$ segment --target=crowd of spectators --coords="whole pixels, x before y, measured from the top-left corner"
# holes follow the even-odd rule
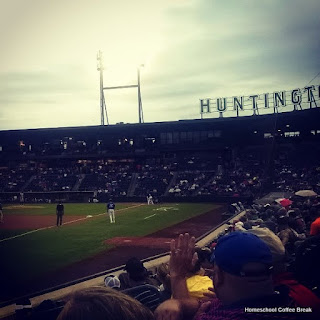
[[[96,191],[99,193],[105,193],[116,197],[119,196],[126,196],[131,181],[132,175],[132,170],[129,165],[110,166],[106,165],[100,165],[95,168],[87,169],[88,173],[83,175],[83,179],[79,185],[78,191]]]
[[[5,192],[19,192],[27,183],[30,179],[35,173],[33,169],[17,166],[13,168],[10,168],[6,167],[0,168],[0,191]]]
[[[308,166],[295,166],[284,164],[276,167],[274,171],[274,178],[273,183],[276,189],[283,191],[295,192],[299,190],[310,189],[312,188],[315,192],[320,192],[320,166],[315,166],[317,165],[306,167]]]
[[[174,185],[170,188],[168,192],[176,197],[182,197],[195,196],[202,193],[197,191],[206,185],[211,179],[214,174],[213,172],[202,172],[197,170],[195,171],[190,171],[178,172],[176,176],[176,181]]]
[[[50,168],[47,170],[41,170],[35,175],[31,179],[29,184],[26,185],[23,191],[28,192],[42,192],[63,191],[72,191],[75,184],[79,179],[79,175],[70,168],[63,168],[59,169],[55,168]]]
[[[209,159],[204,156],[183,156],[178,158],[164,159],[155,158],[147,159],[127,159],[109,160],[95,159],[79,160],[67,159],[62,162],[58,161],[53,162],[41,160],[0,167],[0,192],[47,192],[88,191],[100,195],[102,200],[106,197],[146,197],[149,193],[156,199],[166,196],[178,198],[198,197],[235,198],[242,198],[253,199],[270,190],[288,192],[293,192],[303,189],[312,189],[320,193],[320,167],[309,161],[304,165],[296,161],[293,155],[280,155],[268,164],[261,153],[246,150],[246,152],[238,152],[238,156],[225,157],[218,153]]]
[[[148,194],[152,194],[156,198],[161,196],[165,193],[168,186],[174,174],[170,166],[161,164],[147,164],[139,167],[138,166],[138,170],[136,179],[136,183],[134,191],[134,195],[139,197],[143,197]]]

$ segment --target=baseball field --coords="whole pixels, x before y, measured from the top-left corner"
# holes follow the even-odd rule
[[[221,222],[221,206],[211,203],[189,203],[148,205],[139,203],[116,203],[116,224],[110,224],[109,218],[106,214],[105,203],[92,203],[70,204],[65,205],[65,213],[62,226],[57,227],[55,209],[57,204],[40,204],[8,205],[4,206],[4,223],[0,225],[0,267],[1,273],[0,278],[1,284],[1,301],[29,292],[36,283],[42,282],[42,289],[47,280],[65,274],[65,278],[60,281],[68,281],[67,270],[72,269],[74,278],[79,265],[86,269],[84,275],[104,270],[89,267],[90,265],[83,262],[94,261],[102,257],[106,260],[112,257],[111,253],[116,251],[118,247],[131,245],[126,257],[122,258],[121,262],[127,261],[128,255],[141,257],[140,252],[143,248],[154,247],[165,249],[169,247],[170,238],[184,229],[175,231],[170,234],[165,234],[165,230],[171,227],[180,225],[189,220],[188,231],[192,233],[191,228],[199,229],[194,218],[202,216],[206,213],[220,212],[216,221],[205,221],[206,227],[210,227]],[[158,235],[151,240],[150,235]],[[116,259],[112,258],[116,264]]]

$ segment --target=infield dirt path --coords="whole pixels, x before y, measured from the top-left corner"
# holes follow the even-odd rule
[[[27,278],[25,283],[20,283],[19,286],[13,286],[11,292],[8,297],[8,299],[36,292],[88,276],[100,272],[120,266],[125,264],[128,259],[134,256],[140,259],[145,259],[149,257],[169,251],[169,244],[171,239],[176,237],[181,233],[189,233],[197,238],[209,231],[222,222],[222,214],[226,209],[222,206],[209,212],[182,222],[175,225],[140,238],[123,238],[119,237],[111,240],[117,246],[110,250],[102,252],[92,257],[71,265],[62,269],[46,275],[37,281],[29,282]]]

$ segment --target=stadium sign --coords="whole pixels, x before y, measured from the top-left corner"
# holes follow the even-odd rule
[[[208,98],[206,99],[200,99],[200,109],[201,117],[215,113],[219,113],[221,118],[227,112],[230,117],[236,112],[236,116],[252,114],[255,115],[271,113],[276,113],[285,111],[302,110],[308,108],[320,107],[320,85],[316,86],[312,84],[301,89],[294,89],[290,91],[280,91],[271,93],[257,94],[246,96],[237,96],[213,99]]]

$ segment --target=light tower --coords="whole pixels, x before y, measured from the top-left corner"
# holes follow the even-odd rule
[[[140,68],[145,66],[142,63],[137,69],[137,84],[121,86],[111,87],[104,87],[103,84],[103,70],[102,53],[100,50],[97,55],[98,64],[97,69],[100,73],[100,101],[101,121],[101,125],[104,125],[104,113],[105,111],[108,126],[109,124],[104,94],[104,90],[120,89],[131,88],[137,88],[138,90],[138,105],[139,123],[143,123],[144,122],[143,115],[142,102],[140,86]]]
[[[104,112],[106,115],[107,124],[109,125],[108,117],[107,112],[104,95],[103,86],[103,70],[104,70],[102,58],[102,53],[99,49],[99,51],[97,55],[97,69],[100,73],[100,109],[101,121],[101,125],[105,125],[104,116]]]
[[[139,123],[143,123],[144,121],[143,115],[142,102],[141,96],[140,83],[140,67],[144,67],[143,63],[142,65],[141,64],[137,69],[137,73],[138,89],[138,107],[139,119]]]

